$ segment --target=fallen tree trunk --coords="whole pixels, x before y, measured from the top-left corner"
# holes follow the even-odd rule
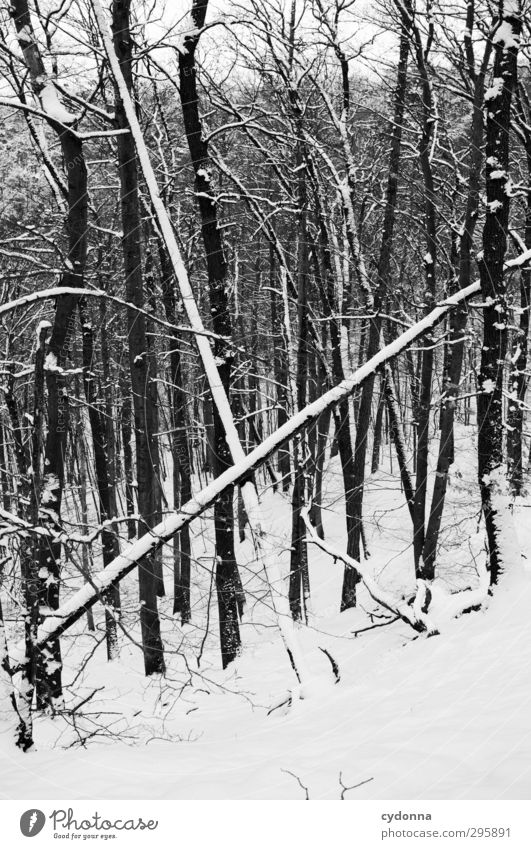
[[[101,600],[102,592],[113,583],[117,584],[136,567],[138,561],[168,541],[181,529],[207,510],[227,488],[248,480],[253,471],[261,466],[280,447],[302,430],[317,420],[324,411],[332,408],[346,398],[366,379],[387,362],[407,348],[413,341],[439,322],[448,310],[480,291],[480,283],[476,282],[457,292],[375,355],[352,375],[297,413],[239,462],[228,469],[183,506],[179,512],[167,516],[155,527],[135,542],[94,578],[77,592],[40,626],[37,643],[39,647],[51,639],[59,636],[80,618],[96,601]],[[16,664],[23,656],[23,644],[14,659]]]

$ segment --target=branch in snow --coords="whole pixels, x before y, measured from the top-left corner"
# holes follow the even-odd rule
[[[412,606],[402,600],[396,599],[384,590],[366,570],[362,565],[340,549],[319,538],[309,519],[307,508],[302,513],[302,517],[308,532],[308,541],[314,544],[337,561],[343,562],[347,567],[355,570],[360,576],[363,583],[373,599],[380,605],[399,617],[417,631],[428,631],[428,633],[436,633],[437,629],[422,610],[422,605]],[[418,593],[415,602],[417,603]]]
[[[341,550],[319,538],[309,520],[307,509],[303,513],[303,518],[309,533],[309,541],[317,546],[336,560],[342,561],[347,567],[355,569],[361,577],[362,581],[373,599],[380,605],[396,615],[417,631],[427,631],[430,636],[439,633],[446,622],[458,617],[466,611],[484,604],[489,596],[490,576],[485,566],[480,572],[478,588],[465,590],[452,594],[447,592],[437,585],[420,580],[417,581],[417,591],[412,605],[395,598],[385,591],[372,576],[365,572],[363,566]]]

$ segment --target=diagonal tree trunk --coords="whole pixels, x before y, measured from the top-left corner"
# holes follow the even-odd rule
[[[176,533],[210,508],[225,489],[244,482],[271,456],[299,432],[317,421],[319,417],[346,398],[373,373],[400,354],[414,341],[440,322],[448,312],[480,290],[480,283],[474,283],[452,296],[379,352],[352,375],[347,378],[293,416],[247,456],[238,458],[237,462],[201,491],[176,514],[167,515],[161,524],[135,542],[126,554],[119,556],[108,569],[95,576],[92,584],[84,586],[62,606],[56,617],[50,618],[39,629],[38,646],[58,637],[83,615],[87,609],[99,599],[102,591],[113,581],[117,583],[134,569],[142,558],[172,538]],[[287,621],[291,621],[288,607],[284,612]],[[291,651],[288,632],[286,649]]]

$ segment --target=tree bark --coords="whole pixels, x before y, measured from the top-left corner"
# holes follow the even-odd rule
[[[169,340],[170,350],[170,386],[169,390],[171,414],[171,443],[173,463],[173,487],[174,509],[177,510],[192,498],[190,449],[187,431],[187,408],[180,346],[182,341],[176,336],[171,336]],[[173,541],[174,591],[173,613],[180,613],[182,625],[191,621],[191,544],[189,527],[185,526],[176,536]],[[166,248],[159,238],[159,255],[162,277],[162,295],[167,320],[174,324],[176,320],[175,278]]]
[[[391,283],[391,263],[397,202],[402,133],[407,85],[407,69],[409,42],[406,26],[402,25],[400,37],[398,70],[393,109],[393,124],[387,174],[386,194],[381,242],[377,270],[377,281],[373,309],[376,314],[370,321],[367,348],[367,359],[372,358],[380,346],[382,327],[381,310]],[[366,455],[370,423],[374,385],[374,375],[363,384],[356,423],[356,432],[353,473],[353,495],[352,502],[353,516],[352,549],[349,553],[356,561],[360,561]],[[385,395],[387,400],[394,397],[389,388]],[[352,570],[346,570],[345,577],[349,575]],[[405,462],[405,457],[400,457],[399,462]],[[393,406],[393,418],[397,413]]]
[[[149,388],[152,377],[150,371],[145,316],[129,307],[127,314],[128,332],[129,366],[131,381],[134,421],[138,509],[141,519],[138,527],[151,527],[157,511],[156,490],[158,484],[153,463],[153,436],[156,430]],[[129,132],[117,135],[117,149],[121,191],[122,247],[127,299],[137,307],[143,308],[145,302],[142,270],[141,237],[141,222],[136,154],[134,142]],[[157,575],[156,564],[152,557],[147,557],[139,563],[139,585],[140,615],[145,675],[164,673],[165,669],[160,623],[157,606]],[[112,0],[112,25],[114,49],[129,93],[133,91],[132,60],[132,42],[130,30],[130,0]],[[129,128],[120,92],[116,87],[115,96],[116,120],[119,128]]]
[[[75,327],[75,315],[78,299],[77,295],[65,295],[58,298],[45,366],[45,371],[48,396],[48,429],[45,446],[43,486],[39,517],[45,526],[53,529],[59,521],[64,483],[64,468],[69,415],[65,378],[62,371],[70,358],[70,346]],[[82,142],[78,135],[46,112],[46,103],[42,103],[48,123],[60,142],[67,180],[67,205],[68,263],[62,274],[61,285],[82,288],[87,254],[87,218],[88,212],[87,173]],[[48,78],[33,27],[27,0],[14,0],[10,9],[35,95],[40,98],[44,92],[57,94],[54,84]],[[37,684],[37,703],[40,708],[49,706],[53,709],[62,706],[61,653],[59,642],[55,641],[43,650],[38,663]],[[59,604],[61,543],[40,541],[40,599],[42,608],[56,610]],[[72,125],[76,119],[73,115],[68,121]]]
[[[212,196],[212,167],[207,143],[204,139],[202,122],[199,112],[199,101],[195,55],[209,0],[193,0],[191,15],[195,29],[192,34],[185,35],[183,52],[179,52],[179,86],[185,132],[195,176],[195,191],[201,219],[202,234],[208,277],[208,287],[213,330],[217,335],[214,351],[222,384],[225,394],[229,397],[232,360],[232,352],[224,340],[230,339],[232,330],[228,292],[228,268],[218,224],[218,212],[216,203]],[[238,592],[239,579],[234,546],[234,524],[233,493],[230,489],[216,502],[214,516],[216,547],[216,586],[218,600],[222,662],[224,668],[237,656],[241,645],[239,616],[242,598]],[[217,477],[230,466],[231,457],[222,420],[217,405],[213,404],[214,432],[214,472]]]
[[[100,524],[104,525],[102,532],[102,556],[104,568],[118,556],[120,550],[116,532],[105,523],[115,515],[112,509],[114,483],[110,478],[107,433],[105,420],[99,407],[95,383],[93,331],[85,303],[80,299],[79,310],[82,334],[83,370],[83,381],[93,445],[95,473],[98,501],[98,517]],[[107,656],[110,661],[118,656],[117,626],[116,621],[120,614],[120,595],[118,586],[111,586],[105,596],[105,612]]]
[[[444,398],[441,406],[440,435],[437,466],[430,511],[420,567],[420,576],[431,581],[435,575],[437,545],[442,518],[449,477],[449,470],[454,458],[454,422],[465,347],[465,333],[468,317],[467,305],[462,305],[450,314],[450,342],[446,354],[446,372],[443,386]],[[469,71],[473,76],[474,85],[473,110],[470,143],[470,160],[466,211],[459,246],[459,266],[457,288],[462,289],[470,284],[472,265],[473,241],[479,206],[481,173],[483,160],[483,102],[486,72],[492,45],[488,41],[480,69],[477,76],[472,66]],[[474,4],[470,3],[467,8],[467,38],[471,39],[474,20]]]
[[[507,333],[508,315],[504,270],[510,202],[510,196],[507,190],[509,175],[509,159],[512,97],[517,81],[518,44],[522,28],[520,0],[504,0],[501,7],[500,24],[494,35],[494,53],[493,76],[498,84],[485,93],[486,128],[486,194],[487,208],[483,234],[483,254],[480,264],[481,293],[486,303],[483,314],[483,340],[478,387],[478,476],[487,535],[491,581],[494,585],[507,565],[504,547],[505,527],[507,519],[504,508],[503,492],[505,485],[503,463],[503,443],[504,439],[503,402],[504,365],[507,350]]]
[[[518,496],[522,494],[524,479],[522,452],[525,398],[528,382],[527,370],[528,358],[528,343],[531,301],[531,262],[527,261],[522,268],[520,276],[520,313],[519,326],[514,336],[511,360],[513,366],[509,381],[509,399],[507,415],[507,439],[508,475],[513,495]],[[529,123],[531,110],[526,90],[520,84],[516,118],[526,155],[528,185],[525,210],[524,243],[525,248],[531,247],[531,129]],[[524,113],[523,104],[525,98],[528,113]]]

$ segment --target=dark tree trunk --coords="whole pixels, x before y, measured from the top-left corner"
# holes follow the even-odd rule
[[[382,431],[385,403],[383,384],[380,381],[380,387],[377,405],[377,409],[374,427],[372,455],[371,462],[371,474],[375,474],[379,469],[382,438]]]
[[[171,442],[173,462],[173,487],[174,509],[178,509],[191,498],[191,476],[190,449],[187,431],[186,399],[181,354],[181,340],[176,336],[172,335],[169,340],[170,350],[170,386],[169,391],[171,415]],[[174,581],[174,596],[173,613],[181,613],[181,625],[191,621],[191,544],[189,527],[185,526],[176,536],[173,543]],[[162,296],[167,320],[175,325],[176,314],[175,280],[172,267],[165,247],[159,239],[159,254],[162,276]]]
[[[409,46],[407,30],[403,26],[400,37],[399,58],[396,89],[394,94],[393,125],[389,158],[385,205],[381,244],[377,270],[377,279],[373,310],[377,314],[370,320],[367,347],[367,358],[373,357],[380,347],[382,330],[382,321],[379,313],[385,301],[391,282],[391,262],[397,201],[402,132],[407,84],[407,65]],[[362,388],[356,424],[356,435],[354,456],[352,509],[353,513],[352,548],[352,557],[359,561],[361,553],[362,522],[366,456],[370,423],[374,388],[374,374],[367,379]],[[351,570],[345,570],[345,580],[349,575]]]
[[[495,584],[505,566],[502,538],[504,520],[503,504],[500,494],[504,489],[503,448],[504,427],[503,418],[503,366],[507,350],[507,332],[508,316],[504,270],[510,202],[510,196],[506,189],[509,172],[509,153],[511,118],[511,102],[517,79],[518,42],[522,27],[521,16],[502,12],[500,23],[504,25],[505,32],[494,43],[493,77],[504,82],[493,92],[489,90],[485,96],[486,126],[486,194],[487,208],[483,234],[483,254],[480,264],[480,276],[482,296],[487,303],[483,311],[483,340],[478,390],[478,476],[488,543],[491,582]]]
[[[135,513],[135,502],[133,482],[134,481],[133,462],[133,454],[131,444],[132,432],[131,428],[132,412],[132,406],[129,385],[123,368],[121,368],[121,403],[119,416],[123,455],[126,511],[128,516],[133,516]],[[136,534],[136,523],[133,519],[127,520],[127,531],[128,539],[133,539]]]
[[[431,147],[435,115],[435,105],[427,61],[428,47],[424,47],[411,0],[406,0],[404,6],[399,6],[404,28],[408,32],[420,79],[420,95],[421,121],[418,154],[423,182],[425,255],[424,260],[425,283],[424,300],[426,314],[432,309],[436,295],[437,227],[437,211],[431,155]],[[425,523],[428,468],[430,412],[434,361],[434,337],[430,331],[424,338],[424,347],[420,360],[420,383],[415,414],[416,440],[416,476],[413,518],[413,546],[416,575],[420,578],[422,566],[422,554],[425,537]]]
[[[292,523],[289,598],[291,612],[294,619],[307,621],[307,604],[309,597],[308,555],[305,525],[302,516],[302,511],[307,499],[308,446],[306,433],[300,433],[293,442],[294,480],[292,496]],[[297,395],[296,399],[297,409],[301,410],[306,405],[308,374],[308,303],[309,273],[306,182],[306,176],[302,163],[300,148],[297,153],[299,220],[297,291],[297,356],[296,379]]]
[[[154,324],[148,320],[146,324],[146,333],[148,368],[150,378],[147,388],[147,401],[151,409],[151,462],[153,473],[153,514],[152,523],[157,524],[161,521],[164,496],[162,485],[162,471],[159,446],[159,403],[158,380],[158,364],[154,328]],[[146,227],[144,242],[145,248],[144,276],[146,295],[146,305],[150,313],[155,316],[157,308],[154,273],[154,260],[150,240],[149,227]],[[158,551],[154,557],[155,590],[158,597],[164,597],[165,593],[163,574],[163,551]]]
[[[158,486],[157,471],[153,464],[153,436],[156,430],[149,386],[151,379],[145,316],[130,307],[127,312],[129,360],[132,392],[136,454],[138,512],[140,516],[139,533],[152,526],[157,511],[156,490]],[[145,303],[142,270],[141,235],[142,235],[136,153],[132,135],[128,132],[117,136],[117,148],[121,190],[122,244],[127,300],[137,307],[143,308]],[[139,564],[139,589],[142,642],[146,675],[164,673],[165,668],[159,616],[157,606],[157,572],[155,559],[146,556]],[[114,48],[129,92],[133,90],[132,61],[132,42],[130,30],[130,0],[112,0],[112,24]],[[117,88],[115,94],[117,124],[120,128],[129,129],[123,104]]]
[[[88,513],[88,501],[87,496],[89,484],[87,469],[87,454],[84,436],[84,424],[82,410],[77,410],[77,416],[73,433],[75,440],[75,447],[72,451],[77,468],[77,488],[79,495],[79,509],[76,504],[76,511],[81,532],[86,536],[89,530]],[[81,571],[85,580],[89,580],[92,573],[93,560],[92,555],[92,544],[82,544],[81,551]],[[90,608],[87,612],[87,629],[92,632],[96,631],[93,610]],[[75,384],[76,398],[81,396],[81,388],[77,374]]]
[[[275,389],[277,405],[276,426],[280,427],[288,420],[288,407],[287,386],[288,382],[287,367],[287,358],[282,319],[283,310],[282,301],[279,297],[277,288],[280,284],[277,278],[274,245],[270,241],[270,257],[269,261],[270,275],[270,289],[271,321],[274,368],[273,372],[276,385]],[[278,451],[278,468],[283,492],[289,491],[291,467],[289,450],[283,448]]]
[[[219,228],[217,206],[212,197],[211,168],[208,146],[203,137],[203,129],[199,111],[199,100],[195,55],[209,0],[193,0],[192,17],[197,31],[184,37],[184,50],[179,53],[179,84],[184,126],[195,176],[196,197],[201,219],[203,241],[208,274],[208,288],[213,329],[219,335],[215,342],[215,351],[220,376],[225,392],[229,397],[232,353],[225,341],[231,338],[230,301],[227,288],[228,269]],[[234,525],[233,492],[231,487],[217,501],[214,510],[216,546],[216,583],[219,613],[222,662],[224,668],[237,656],[241,643],[238,619],[242,602],[239,577],[234,548]],[[230,466],[231,458],[218,408],[213,404],[215,456],[215,475],[217,476]]]
[[[420,567],[420,576],[428,580],[434,579],[435,571],[437,546],[449,476],[449,470],[453,460],[454,438],[454,423],[456,407],[456,399],[459,389],[465,345],[465,333],[468,317],[467,305],[460,305],[451,311],[449,319],[450,343],[446,352],[446,370],[444,384],[444,398],[441,408],[439,452],[430,512]],[[470,146],[470,161],[466,212],[459,247],[459,266],[457,288],[462,289],[469,285],[471,278],[474,233],[477,221],[483,152],[483,100],[485,76],[492,45],[488,42],[479,72],[476,77],[473,67],[469,70],[474,76],[474,94]],[[474,18],[474,6],[470,3],[468,7],[467,27],[471,37]]]
[[[21,704],[19,708],[20,720],[18,731],[17,745],[25,752],[33,746],[33,724],[32,720],[33,698],[37,682],[38,656],[36,649],[40,611],[39,547],[37,538],[30,535],[21,540],[21,573],[24,601],[25,661],[19,689]],[[44,395],[44,367],[47,327],[42,327],[39,334],[35,362],[33,414],[31,445],[31,475],[28,477],[26,467],[21,478],[22,482],[29,481],[24,493],[27,505],[25,518],[33,525],[38,524],[38,505],[42,479]]]
[[[68,407],[65,378],[61,370],[68,364],[78,298],[72,294],[58,298],[45,367],[48,396],[48,430],[45,447],[43,487],[39,517],[44,526],[53,529],[59,524],[64,481],[64,468],[68,422]],[[68,267],[63,271],[61,282],[63,286],[78,287],[83,285],[87,248],[87,174],[81,138],[49,116],[48,123],[60,142],[67,180],[67,201]],[[10,10],[35,94],[39,96],[49,82],[33,28],[27,0],[13,0]],[[37,683],[37,703],[40,708],[62,706],[61,655],[59,641],[52,641],[41,653],[38,664]],[[57,609],[59,602],[61,544],[42,538],[40,548],[40,602],[43,608]]]
[[[527,262],[521,269],[520,286],[520,315],[519,328],[515,333],[511,360],[513,365],[510,377],[509,389],[510,397],[508,405],[507,420],[508,429],[507,437],[508,475],[513,495],[518,496],[522,494],[524,478],[522,453],[525,398],[528,382],[527,369],[528,359],[529,313],[531,306],[531,263]],[[531,130],[529,122],[531,110],[526,91],[521,85],[517,106],[517,118],[519,130],[526,152],[528,182],[525,215],[525,226],[524,243],[527,249],[531,244]],[[526,114],[523,107],[524,99],[527,107]]]
[[[99,522],[104,525],[101,533],[103,565],[104,569],[120,553],[117,532],[103,523],[114,517],[112,506],[114,502],[114,483],[109,476],[109,464],[107,430],[105,419],[100,408],[96,390],[96,382],[92,325],[84,301],[79,301],[79,311],[82,333],[83,369],[83,382],[92,437],[98,505]],[[107,656],[110,661],[118,656],[118,648],[116,620],[120,614],[120,596],[118,586],[111,586],[104,596],[106,629]]]

